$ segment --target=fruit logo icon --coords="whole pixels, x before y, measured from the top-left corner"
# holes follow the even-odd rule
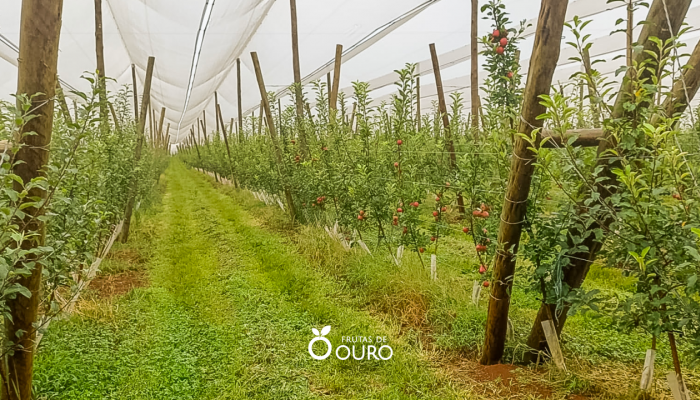
[[[326,326],[319,332],[316,328],[312,328],[312,332],[317,336],[311,340],[308,346],[309,353],[313,359],[318,360],[323,360],[329,357],[332,351],[332,346],[329,340],[325,336],[331,331],[331,326]],[[314,343],[318,341],[322,341],[328,346],[327,352],[323,356],[319,356],[314,353],[313,348]]]

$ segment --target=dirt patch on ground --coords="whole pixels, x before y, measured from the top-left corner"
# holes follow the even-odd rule
[[[114,249],[108,254],[106,258],[109,259],[126,263],[134,265],[140,265],[144,264],[146,260],[141,255],[138,250],[130,248],[122,248],[120,249]]]
[[[148,286],[148,280],[145,271],[128,271],[122,273],[98,276],[91,282],[89,288],[97,293],[98,297],[103,298],[109,298],[125,294],[135,288]]]
[[[439,367],[449,375],[451,379],[471,388],[476,392],[481,393],[485,398],[504,399],[529,399],[533,398],[544,399],[554,398],[554,390],[544,377],[531,369],[523,368],[508,364],[500,364],[488,366],[480,365],[476,360],[448,360]]]

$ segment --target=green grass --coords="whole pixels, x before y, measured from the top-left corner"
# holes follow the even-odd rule
[[[406,252],[401,267],[396,267],[385,248],[377,249],[374,240],[364,237],[374,255],[359,250],[345,251],[318,226],[291,226],[279,208],[265,206],[246,192],[218,184],[174,160],[154,200],[138,214],[131,243],[114,247],[115,258],[106,261],[104,268],[111,274],[134,269],[146,269],[151,287],[137,289],[118,299],[102,300],[68,320],[54,323],[42,342],[34,383],[39,399],[371,399],[435,399],[490,398],[483,389],[470,391],[470,377],[449,375],[444,369],[447,360],[462,357],[472,363],[483,343],[488,293],[484,290],[478,307],[471,303],[472,280],[478,279],[473,251],[461,235],[445,236],[438,259],[438,281],[433,283],[415,253]],[[556,394],[585,392],[610,398],[624,398],[633,393],[649,339],[639,332],[618,332],[612,321],[590,313],[569,318],[563,337],[563,347],[571,372],[565,375],[548,370]],[[330,340],[337,346],[343,336],[389,336],[395,358],[387,362],[312,360],[307,351],[312,329],[331,325]],[[519,266],[512,297],[511,318],[515,328],[514,340],[508,342],[504,361],[519,360],[538,306],[537,293],[530,289],[527,266]],[[615,270],[593,265],[586,286],[622,296],[633,290],[633,282]],[[659,377],[671,367],[668,346],[660,340],[657,367]],[[542,377],[525,369],[528,379]]]
[[[135,290],[115,301],[53,324],[44,338],[36,363],[35,388],[38,399],[310,399],[319,397],[345,399],[456,399],[468,396],[452,386],[451,382],[433,370],[418,349],[397,335],[398,327],[363,310],[341,282],[313,269],[286,238],[263,228],[229,197],[216,190],[201,176],[175,162],[166,173],[167,189],[160,212],[142,215],[133,238],[145,241],[132,246],[139,252],[148,249],[149,257],[145,265],[152,286]],[[323,361],[312,360],[307,351],[312,326],[319,329],[327,324],[333,327],[328,337],[336,346],[342,336],[388,336],[395,353],[391,361],[339,361],[332,357]]]

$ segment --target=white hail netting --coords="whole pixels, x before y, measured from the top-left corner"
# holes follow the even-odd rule
[[[267,90],[283,93],[293,80],[289,0],[255,0],[103,0],[103,24],[107,75],[118,81],[109,85],[113,91],[131,82],[130,64],[137,65],[139,93],[142,89],[148,55],[156,56],[152,95],[153,109],[167,108],[166,123],[171,123],[172,143],[183,141],[197,118],[206,110],[208,130],[215,127],[213,93],[218,92],[225,123],[237,115],[236,76],[235,60],[240,57],[242,64],[242,105],[246,114],[258,108],[260,98],[249,52],[258,52]],[[336,44],[343,44],[344,50],[340,89],[350,97],[352,81],[369,81],[376,104],[389,99],[394,91],[395,71],[408,63],[419,63],[422,109],[428,111],[437,97],[427,45],[435,42],[442,67],[443,82],[447,93],[462,91],[467,111],[469,106],[470,65],[469,52],[470,20],[470,0],[297,0],[301,69],[305,83],[321,78],[325,83],[325,73],[331,70]],[[63,26],[60,45],[59,74],[66,89],[89,90],[88,84],[79,78],[84,72],[96,70],[94,32],[94,0],[64,0]],[[625,59],[612,60],[623,53],[626,43],[624,32],[611,35],[617,18],[627,18],[623,2],[607,4],[607,0],[570,0],[567,16],[568,21],[576,15],[593,21],[585,30],[592,35],[591,57],[608,61],[595,66],[612,80]],[[16,64],[21,4],[20,0],[0,0],[0,59],[0,95],[9,100],[16,89]],[[527,20],[532,26],[521,44],[523,72],[527,72],[540,0],[504,0],[512,21]],[[565,42],[573,38],[566,28],[555,82],[565,82],[582,67],[568,59],[576,53]],[[213,4],[196,71],[196,76],[187,109],[183,114],[200,25],[208,3]],[[685,22],[692,28],[682,39],[689,45],[682,53],[689,53],[700,38],[700,0],[694,0]],[[490,31],[490,21],[479,19],[480,37]],[[643,20],[648,10],[641,8],[635,15],[635,22]],[[305,92],[312,103],[314,95],[307,84]],[[486,75],[482,70],[479,77],[482,82]],[[286,97],[283,104],[291,104],[290,98]]]

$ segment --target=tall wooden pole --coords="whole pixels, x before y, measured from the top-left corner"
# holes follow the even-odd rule
[[[218,100],[218,94],[215,90],[214,94],[215,102],[215,107],[216,113],[215,111],[216,116],[215,120],[216,124],[216,130],[217,132],[221,132],[220,119],[218,118],[218,114],[220,110]]]
[[[422,122],[421,119],[421,89],[420,76],[417,76],[416,81],[416,90],[417,94],[416,109],[416,114],[417,130],[420,131]]]
[[[259,62],[258,57],[256,52],[251,52],[251,55],[253,62],[260,93],[269,131],[273,144],[278,164],[279,167],[284,180],[287,180],[286,171],[282,155],[282,151],[279,144],[273,116],[270,110],[270,105],[263,77]],[[287,208],[293,221],[296,218],[293,198],[289,184],[285,182],[285,187],[284,189],[287,202]]]
[[[133,93],[134,109],[134,117],[136,120],[139,116],[139,109],[138,94],[137,81],[135,64],[131,64],[132,76]]]
[[[117,132],[121,132],[121,130],[118,118],[113,105],[111,102],[108,102],[109,106],[112,116],[114,122],[115,128]]]
[[[333,110],[337,110],[337,102],[339,86],[340,77],[340,73],[342,61],[343,46],[339,44],[336,47],[334,69],[334,73],[330,95],[330,108]]]
[[[12,169],[22,182],[28,183],[37,178],[44,177],[48,162],[54,115],[54,99],[57,82],[57,61],[63,4],[63,0],[23,0],[21,10],[20,33],[20,44],[18,62],[18,82],[17,93],[31,96],[33,118],[22,127],[20,138],[21,147],[18,151]],[[36,350],[35,344],[36,332],[34,324],[37,320],[41,293],[42,264],[34,262],[38,259],[31,251],[45,244],[45,224],[38,218],[41,214],[39,209],[31,206],[23,209],[24,217],[13,222],[19,225],[19,233],[24,239],[11,245],[28,252],[14,267],[18,269],[29,269],[31,273],[17,275],[11,281],[25,288],[32,294],[28,298],[18,292],[14,298],[7,298],[8,316],[4,319],[5,341],[13,341],[17,347],[2,360],[2,400],[30,400],[32,396],[33,357]],[[33,186],[27,196],[21,199],[19,203],[34,202],[33,198],[44,198],[48,195],[42,186]],[[24,185],[14,181],[14,190],[20,192],[24,190]]]
[[[627,57],[627,65],[628,67],[632,66],[633,60],[633,45],[634,37],[633,39],[634,21],[634,0],[628,0],[627,9],[627,27],[626,31],[627,39],[627,47],[626,51]]]
[[[332,85],[331,74],[329,71],[327,74],[327,82],[328,98],[328,102],[329,112],[332,107],[331,104],[331,97]]]
[[[100,125],[103,132],[108,125],[107,122],[108,117],[106,93],[105,69],[102,18],[102,0],[94,0],[95,10],[95,28],[96,50],[98,82],[100,107]]]
[[[237,99],[238,117],[239,139],[239,143],[243,143],[244,139],[243,121],[242,102],[241,74],[241,63],[239,57],[236,62],[237,68]]]
[[[434,44],[430,44],[431,59],[437,88],[439,111],[441,115],[445,132],[445,136],[447,149],[450,154],[450,166],[453,171],[457,168],[456,156],[453,139],[451,133],[450,123],[447,111],[446,103],[441,76],[440,66],[436,49]],[[466,211],[465,208],[463,196],[459,192],[457,196],[458,209],[461,215],[464,216]]]
[[[222,133],[226,148],[228,157],[230,173],[231,173],[231,178],[234,182],[235,180],[233,172],[233,164],[228,140],[225,128],[222,128]],[[224,127],[223,117],[222,116],[220,107],[217,103],[216,107],[217,107],[218,120],[219,119],[221,127]]]
[[[501,218],[498,241],[498,248],[495,261],[488,311],[485,344],[480,364],[490,365],[500,362],[504,351],[512,286],[521,233],[527,209],[527,200],[535,167],[536,155],[529,149],[530,143],[517,135],[514,144],[510,175]],[[543,121],[536,118],[547,111],[541,103],[539,96],[549,94],[554,72],[558,62],[568,1],[564,0],[542,0],[528,76],[523,99],[523,105],[518,132],[530,136],[532,131],[543,126]]]
[[[162,146],[163,144],[163,128],[166,111],[166,107],[162,107],[160,115],[159,123],[157,133],[158,131],[158,147]]]
[[[57,78],[56,91],[56,96],[59,103],[60,108],[65,119],[67,123],[71,124],[73,122],[67,102],[63,91],[60,83]]]
[[[304,113],[303,96],[301,80],[300,61],[299,52],[297,14],[296,7],[296,0],[290,0],[291,22],[292,34],[292,49],[293,63],[295,98],[296,113],[297,119],[297,127],[300,145],[301,154],[305,159],[308,155],[308,146],[304,126]]]
[[[149,57],[147,67],[146,76],[139,119],[137,125],[137,144],[135,149],[134,162],[134,168],[138,165],[141,159],[142,148],[145,137],[145,127],[148,110],[150,106],[150,100],[151,84],[155,61],[155,57]],[[131,187],[125,213],[124,222],[121,239],[123,243],[127,243],[129,235],[131,219],[138,189],[138,181],[136,176],[132,177]]]
[[[475,138],[478,138],[479,118],[479,82],[478,71],[479,67],[478,36],[478,23],[479,7],[478,0],[471,0],[472,5],[471,26],[471,101],[472,127],[474,131]]]

